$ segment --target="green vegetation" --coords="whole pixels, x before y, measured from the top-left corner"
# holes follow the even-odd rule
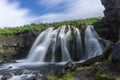
[[[4,49],[0,49],[0,54],[4,53]]]
[[[98,80],[116,80],[116,79],[112,77],[107,75],[100,71],[97,71],[96,74],[95,79]]]
[[[50,76],[48,80],[74,80],[73,72],[68,72],[68,73],[64,75],[59,78],[53,75],[54,76]]]
[[[102,54],[105,60],[107,60],[107,61],[111,59],[112,55],[111,51],[112,53],[112,47],[113,46],[109,45],[105,47]]]
[[[0,35],[5,35],[6,36],[13,35],[17,35],[24,34],[24,32],[28,30],[31,31],[35,31],[39,32],[43,30],[48,28],[49,27],[58,27],[64,25],[74,25],[79,26],[81,24],[91,25],[92,24],[98,20],[102,19],[100,18],[102,17],[96,17],[98,18],[93,18],[85,19],[77,20],[65,21],[61,22],[47,23],[43,23],[37,24],[33,23],[29,25],[26,25],[18,27],[11,28],[9,27],[10,28],[7,27],[3,29],[0,29]]]
[[[89,80],[120,80],[120,77],[116,75],[118,73],[112,74],[113,71],[110,69],[108,64],[110,64],[105,62],[107,61],[104,62],[96,62],[96,63],[89,66],[84,66],[78,67],[75,71],[71,71],[70,73],[70,71],[65,74],[61,75],[63,76],[57,77],[54,75],[51,76],[47,79],[49,80],[78,80],[78,79],[76,79],[76,75],[80,73],[83,73],[84,75],[79,76],[79,79],[80,80],[83,79],[80,77],[85,76],[86,76],[85,78],[87,78],[84,80],[88,79],[87,80],[91,77],[86,77],[88,76],[87,75],[91,76],[93,78]]]
[[[78,68],[73,72],[70,71],[60,77],[56,77],[55,75],[50,76],[48,79],[49,80],[75,80],[75,74],[76,74],[81,71],[89,68],[90,67],[84,67],[86,66]]]

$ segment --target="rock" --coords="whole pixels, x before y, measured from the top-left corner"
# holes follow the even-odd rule
[[[32,80],[47,80],[42,74],[38,73],[36,73],[35,78]]]
[[[34,80],[42,80],[42,75],[38,73],[37,75],[36,73],[36,79]]]
[[[68,71],[72,71],[76,69],[76,63],[75,63],[71,61],[67,63],[63,66],[58,69],[56,73],[55,71],[55,75],[58,77],[59,77],[64,74],[68,72]]]
[[[119,9],[120,11],[120,1],[118,0],[101,0],[102,4],[105,6],[105,10],[104,13],[106,18],[107,16],[107,19],[111,19],[108,21],[117,20],[118,20],[119,16],[120,17],[119,13],[120,15]]]
[[[3,53],[5,54],[0,54],[0,64],[7,63],[14,63],[15,62],[12,58],[12,54],[10,53]]]
[[[27,57],[25,56],[27,56],[32,45],[34,41],[38,35],[38,33],[30,30],[28,30],[24,31],[24,32],[21,36],[19,35],[21,37],[18,43],[17,44],[16,54],[14,55],[13,56],[14,59],[22,59]]]
[[[65,70],[69,69],[70,70],[75,70],[76,68],[76,63],[75,63],[71,61],[69,62],[63,66],[64,71]]]
[[[101,1],[105,8],[104,15],[105,13],[105,17],[101,20],[93,24],[95,27],[95,28],[101,37],[105,38],[106,39],[110,40],[114,42],[117,42],[118,40],[118,38],[120,34],[120,26],[119,28],[120,24],[120,0],[101,0]]]
[[[1,79],[3,80],[7,80],[13,77],[14,75],[14,73],[9,73],[7,74],[3,74],[3,75]]]
[[[115,61],[120,61],[120,41],[118,41],[115,45],[113,51],[112,57],[112,61],[117,62]]]
[[[101,55],[97,56],[87,60],[77,64],[77,67],[84,66],[90,66],[90,65],[95,63],[96,62],[102,62],[103,61],[103,57],[104,56]]]
[[[3,54],[6,53],[12,53],[13,54],[13,58],[16,59],[21,59],[26,58],[28,52],[37,36],[38,36],[40,32],[38,32],[30,30],[28,30],[24,31],[24,32],[13,35],[6,36],[2,35],[0,35],[0,54],[3,53]]]

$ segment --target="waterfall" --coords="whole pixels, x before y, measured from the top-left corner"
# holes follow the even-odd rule
[[[32,47],[30,51],[28,56],[28,60],[33,61],[43,61],[46,53],[51,41],[50,40],[51,36],[52,38],[52,34],[53,28],[50,28],[46,30],[41,33],[35,41],[35,42]]]
[[[99,38],[99,37],[95,30],[93,26],[88,26],[85,31],[85,41],[82,41],[81,37],[81,33],[79,29],[74,27],[66,26],[61,26],[60,28],[56,29],[52,28],[48,28],[48,29],[40,33],[36,40],[35,41],[31,49],[27,58],[28,61],[37,62],[58,62],[75,61],[79,61],[83,59],[85,56],[85,59],[91,58],[102,54],[102,49],[101,45],[98,40]],[[82,42],[84,42],[85,46],[84,48]],[[72,29],[74,30],[71,30]]]
[[[89,59],[90,58],[94,57],[98,55],[101,55],[103,50],[101,44],[100,45],[98,38],[99,40],[99,37],[95,30],[94,31],[94,27],[92,26],[88,26],[85,31],[85,48],[86,56],[85,57]]]
[[[70,28],[70,26],[67,33],[65,33],[65,30],[66,26],[62,26],[60,32],[59,36],[60,38],[61,43],[62,55],[62,61],[70,61],[71,60],[69,52],[67,47],[67,43],[71,33]]]
[[[82,42],[81,38],[81,34],[78,28],[74,28],[75,34],[75,40],[76,44],[75,47],[76,51],[75,49],[74,55],[76,53],[77,56],[75,57],[78,57],[80,61],[81,59],[82,61],[84,53],[83,52]]]

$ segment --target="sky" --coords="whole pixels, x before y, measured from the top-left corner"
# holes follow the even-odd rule
[[[34,23],[39,23],[44,22],[42,23],[56,22],[68,20],[79,19],[89,18],[94,17],[104,16],[103,12],[104,8],[102,5],[100,0],[0,0],[0,28],[9,27],[21,26],[24,25]]]

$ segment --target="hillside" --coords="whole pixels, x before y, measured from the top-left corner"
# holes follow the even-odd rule
[[[33,23],[29,25],[26,25],[17,27],[11,28],[13,26],[9,27],[6,27],[2,29],[0,29],[0,35],[6,35],[4,36],[13,35],[17,35],[24,34],[25,31],[34,31],[41,32],[43,30],[48,28],[49,27],[58,27],[64,25],[73,25],[80,26],[78,25],[83,24],[90,25],[97,21],[101,19],[101,17],[95,17],[97,18],[93,18],[83,19],[77,20],[65,21],[61,22],[47,23],[41,23],[37,24]]]

